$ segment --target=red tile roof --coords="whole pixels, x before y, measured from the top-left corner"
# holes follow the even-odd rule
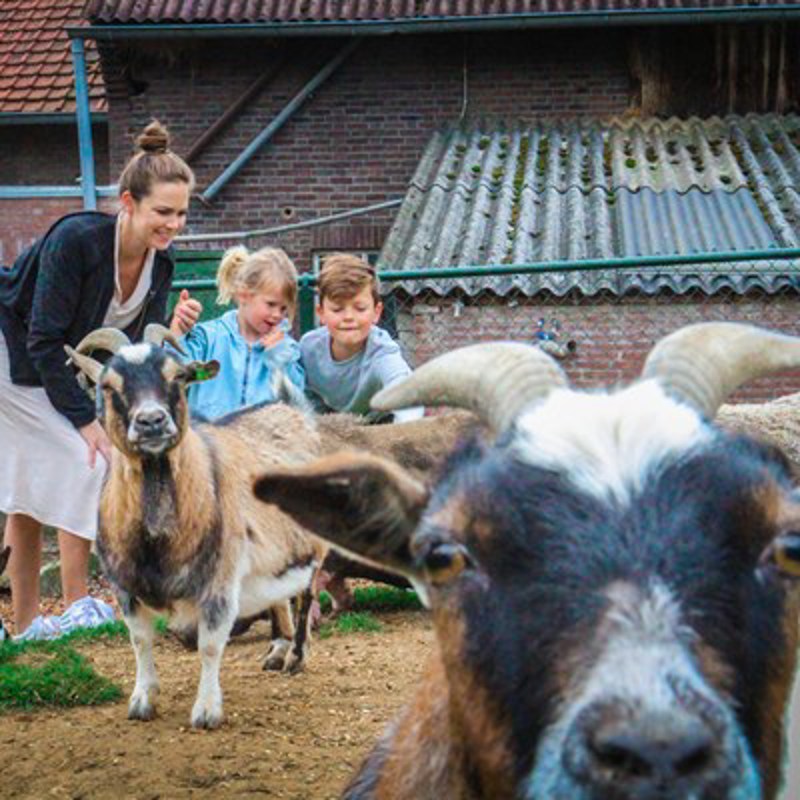
[[[82,0],[3,0],[0,4],[0,113],[67,113],[75,111],[75,94],[72,61],[69,39],[64,32],[65,27],[81,24]],[[106,111],[105,93],[97,50],[93,42],[86,41],[87,72],[92,111]]]
[[[246,23],[250,22],[305,23],[374,21],[394,21],[416,19],[456,19],[466,17],[506,16],[535,13],[561,13],[602,11],[705,10],[736,7],[753,8],[778,7],[791,4],[792,0],[85,0],[85,15],[93,21],[103,23],[128,23],[165,22],[188,23]]]

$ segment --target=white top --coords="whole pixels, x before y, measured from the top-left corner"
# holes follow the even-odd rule
[[[136,319],[145,301],[148,292],[152,284],[152,273],[156,251],[153,247],[147,251],[143,267],[137,284],[130,296],[125,302],[121,302],[122,293],[119,276],[120,270],[119,259],[121,239],[121,227],[122,213],[117,216],[114,251],[115,291],[103,321],[103,326],[124,329]]]

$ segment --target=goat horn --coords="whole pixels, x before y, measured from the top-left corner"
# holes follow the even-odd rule
[[[180,353],[185,355],[185,351],[181,346],[176,336],[166,327],[157,323],[150,323],[145,328],[143,339],[144,342],[151,343],[161,348],[165,340]]]
[[[96,384],[103,368],[103,364],[91,357],[81,353],[65,344],[65,350],[68,356],[67,364],[74,364]]]
[[[647,357],[642,372],[642,378],[656,378],[673,397],[690,405],[710,419],[714,417],[719,407],[736,388],[750,380],[785,369],[800,368],[800,338],[769,331],[745,324],[724,322],[694,324],[681,329],[659,341]]]
[[[86,335],[75,348],[75,351],[80,354],[88,353],[94,350],[102,349],[115,354],[121,347],[129,345],[130,341],[126,335],[120,330],[115,328],[107,327],[97,329]]]
[[[567,385],[566,376],[555,360],[537,348],[519,343],[501,342],[480,344],[461,348],[442,355],[423,365],[407,378],[379,392],[372,400],[373,408],[386,411],[417,405],[451,405],[472,410],[485,420],[492,430],[499,434],[510,426],[523,408],[544,397],[553,389]]]

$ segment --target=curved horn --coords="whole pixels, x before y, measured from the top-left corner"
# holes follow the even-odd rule
[[[386,411],[417,405],[451,405],[472,410],[485,420],[492,430],[499,433],[508,428],[524,407],[545,396],[553,389],[567,386],[566,376],[555,360],[537,348],[519,343],[499,342],[474,345],[451,351],[425,364],[404,380],[382,390],[372,400],[373,408]]]
[[[694,324],[681,329],[659,341],[646,359],[642,374],[642,378],[656,378],[673,397],[690,405],[710,419],[714,417],[719,407],[736,388],[750,380],[785,369],[800,368],[800,338],[769,331],[745,324],[722,322]]]
[[[93,383],[97,383],[104,365],[95,359],[81,353],[65,344],[64,348],[68,356],[67,365],[73,364],[79,368],[79,370],[87,375]]]
[[[181,346],[176,336],[166,327],[157,323],[150,323],[145,328],[143,336],[143,341],[161,347],[165,340],[181,354],[185,355],[185,352]]]
[[[126,335],[120,330],[115,328],[107,327],[97,329],[86,335],[78,344],[75,348],[76,352],[81,354],[88,353],[94,350],[102,349],[115,354],[121,347],[129,345],[130,341]]]

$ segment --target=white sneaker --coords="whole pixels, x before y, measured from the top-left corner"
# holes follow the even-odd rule
[[[60,626],[62,633],[69,633],[80,628],[93,628],[111,621],[115,619],[114,609],[108,604],[101,600],[87,595],[74,602],[64,613],[60,618]]]
[[[53,616],[44,616],[40,615],[35,618],[24,632],[13,637],[13,641],[18,642],[51,640],[59,637],[62,633],[59,617]]]

